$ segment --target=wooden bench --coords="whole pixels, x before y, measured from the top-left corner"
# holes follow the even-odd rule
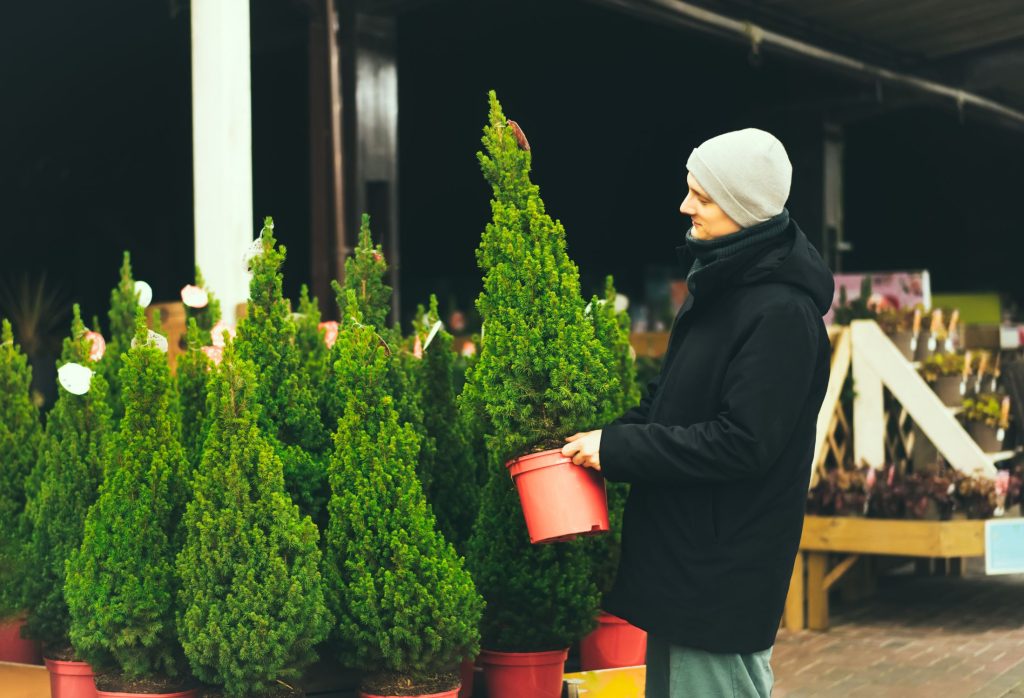
[[[872,519],[853,517],[828,517],[807,515],[805,522],[798,555],[795,563],[784,613],[785,626],[792,630],[826,630],[829,626],[829,591],[863,556],[874,555],[923,558],[940,558],[954,561],[954,566],[959,566],[961,558],[985,555],[985,522],[978,520],[931,521]]]

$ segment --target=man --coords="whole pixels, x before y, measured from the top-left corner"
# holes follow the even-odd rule
[[[831,350],[822,318],[833,298],[833,278],[828,268],[784,207],[790,189],[792,168],[783,145],[770,133],[748,128],[712,138],[695,149],[688,160],[687,195],[679,210],[693,222],[678,256],[687,275],[688,296],[674,322],[663,367],[641,404],[602,430],[572,435],[562,451],[577,464],[599,469],[608,480],[632,483],[624,515],[621,561],[615,585],[602,608],[648,631],[646,698],[770,696],[773,682],[770,660],[801,534],[818,414],[828,380]]]

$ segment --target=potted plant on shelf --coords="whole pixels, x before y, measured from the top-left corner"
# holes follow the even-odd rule
[[[614,378],[615,386],[602,408],[598,419],[599,423],[610,423],[636,405],[640,399],[640,389],[636,379],[635,353],[630,344],[630,319],[625,307],[619,307],[620,296],[616,293],[613,277],[607,276],[603,298],[593,296],[588,307],[597,340],[607,349],[608,371]],[[580,641],[580,664],[583,671],[623,667],[645,664],[647,633],[613,615],[600,610],[597,616],[597,627]],[[607,483],[610,532],[606,535],[589,539],[585,542],[591,558],[593,576],[602,595],[607,594],[613,587],[621,553],[621,528],[629,487],[627,483]]]
[[[945,405],[953,407],[961,406],[966,385],[963,375],[964,369],[964,357],[958,354],[948,353],[941,353],[932,355],[922,363],[921,372],[923,376]]]
[[[125,250],[120,271],[119,282],[111,291],[108,315],[109,323],[109,338],[103,358],[99,363],[98,370],[104,377],[108,386],[108,395],[112,408],[114,427],[118,424],[124,413],[121,397],[120,370],[123,355],[129,350],[131,341],[135,334],[135,320],[140,298],[132,272],[130,254]]]
[[[29,572],[25,567],[24,548],[28,533],[24,512],[26,499],[26,481],[36,462],[43,434],[38,409],[31,399],[32,371],[25,356],[14,341],[13,329],[9,321],[4,318],[0,335],[0,461],[0,661],[39,663],[39,652],[37,644],[23,639],[20,634],[24,621],[23,581]]]
[[[487,225],[476,257],[484,275],[484,290],[476,302],[483,321],[480,355],[470,367],[461,400],[464,408],[475,411],[486,431],[488,479],[482,493],[480,513],[468,546],[468,563],[487,604],[482,623],[483,652],[480,658],[491,698],[520,695],[526,685],[537,698],[560,695],[562,672],[568,646],[592,629],[599,596],[590,574],[586,550],[577,544],[537,546],[531,542],[608,527],[603,478],[560,457],[565,436],[599,425],[599,410],[615,387],[606,367],[610,360],[584,311],[577,270],[567,254],[564,228],[546,214],[537,186],[529,180],[531,153],[520,128],[504,116],[495,94],[491,91],[489,122],[484,130],[485,153],[477,155],[486,178],[492,187],[492,221]],[[543,513],[565,513],[564,526],[542,531],[523,522],[531,516],[528,503],[522,508],[509,474],[533,462],[551,459],[534,471],[543,478],[565,476],[569,483],[541,486],[556,498],[543,504]],[[564,492],[574,488],[599,505],[594,511],[583,511],[583,502],[563,500]]]
[[[957,475],[954,482],[954,498],[956,511],[959,515],[968,519],[987,519],[992,517],[998,505],[998,500],[995,483],[992,479],[978,476]]]
[[[110,460],[96,501],[87,512],[81,547],[70,555],[64,592],[70,615],[70,640],[76,651],[97,671],[96,683],[99,696],[148,695],[195,696],[195,690],[184,690],[183,659],[175,627],[175,600],[178,584],[173,561],[180,547],[182,518],[187,488],[182,475],[188,465],[174,425],[174,395],[167,359],[151,331],[146,329],[142,309],[138,307],[134,344],[123,357],[120,379],[125,413],[110,450]]]
[[[998,395],[990,394],[984,394],[963,400],[963,411],[961,416],[968,432],[983,451],[991,453],[1002,450],[1003,442],[1002,436],[1009,425],[1010,415],[1010,404],[1008,396],[1001,399]]]
[[[420,696],[455,697],[459,689],[459,667],[465,657],[474,655],[478,648],[478,626],[483,603],[453,546],[439,533],[416,472],[417,436],[411,425],[401,423],[386,386],[389,358],[375,329],[362,323],[354,291],[347,291],[348,300],[335,346],[339,349],[334,367],[345,404],[328,470],[331,492],[324,564],[324,582],[330,608],[337,620],[337,639],[341,664],[362,670],[362,696]]]
[[[847,469],[836,467],[825,473],[808,493],[807,513],[824,516],[862,516],[867,512],[868,493],[874,484],[875,476],[872,476],[869,484],[869,470]]]
[[[920,306],[912,308],[889,308],[881,310],[877,313],[876,320],[883,331],[893,342],[908,361],[915,361],[914,355],[919,341],[922,313]]]
[[[327,636],[330,625],[319,568],[321,561],[318,529],[308,516],[302,516],[285,491],[282,462],[258,426],[257,379],[252,363],[239,358],[229,344],[220,365],[211,374],[208,435],[192,483],[192,498],[184,515],[185,541],[175,564],[180,581],[177,627],[184,653],[196,678],[221,688],[225,696],[238,697],[299,694],[293,686],[302,669],[317,660],[313,647]]]
[[[96,499],[107,461],[112,414],[108,401],[106,380],[94,371],[98,359],[75,304],[70,336],[65,339],[58,375],[65,366],[94,372],[79,385],[69,385],[74,393],[59,384],[57,401],[48,416],[39,459],[34,473],[35,489],[25,507],[31,530],[27,557],[33,571],[26,579],[26,598],[29,610],[24,633],[42,643],[46,665],[51,677],[51,692],[54,698],[85,698],[95,693],[92,668],[77,655],[69,638],[70,617],[64,596],[66,561],[81,545],[87,511]]]

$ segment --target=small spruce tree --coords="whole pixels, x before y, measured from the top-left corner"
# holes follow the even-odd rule
[[[111,292],[109,313],[110,335],[104,356],[97,368],[106,380],[115,425],[120,421],[124,412],[121,395],[120,372],[124,354],[128,351],[135,333],[136,310],[139,306],[139,298],[132,273],[130,254],[125,250],[118,284]]]
[[[380,330],[385,328],[391,301],[392,288],[385,283],[385,276],[388,268],[381,245],[374,245],[370,228],[370,216],[363,213],[358,239],[354,254],[345,260],[345,285],[343,290],[335,281],[333,285],[336,292],[339,310],[345,311],[347,289],[355,293],[359,309],[365,323]]]
[[[252,278],[246,316],[239,325],[236,347],[240,357],[253,362],[259,376],[256,399],[260,407],[260,425],[262,432],[276,442],[275,447],[284,465],[286,487],[301,511],[321,522],[326,496],[324,462],[329,446],[329,433],[323,426],[316,393],[303,366],[303,359],[296,341],[296,326],[291,314],[290,304],[282,293],[283,277],[280,270],[286,255],[285,246],[277,246],[273,233],[273,220],[267,216],[261,233],[262,253],[251,259]]]
[[[0,620],[10,617],[23,610],[24,552],[28,531],[24,513],[26,498],[26,482],[36,462],[42,437],[42,429],[37,408],[31,398],[32,371],[26,356],[15,343],[11,323],[4,318],[0,335],[0,445]]]
[[[59,387],[57,401],[49,414],[36,471],[37,490],[26,504],[26,515],[31,527],[28,556],[33,573],[26,578],[26,598],[29,612],[25,634],[42,642],[49,657],[65,658],[70,648],[69,630],[70,619],[64,593],[67,560],[81,546],[86,515],[97,496],[106,466],[108,440],[111,436],[111,411],[108,401],[106,380],[99,374],[94,373],[87,393],[77,396]],[[74,307],[70,336],[65,339],[60,364],[75,363],[96,369],[89,356],[90,347],[77,303]]]
[[[598,422],[602,425],[608,424],[636,405],[640,399],[640,388],[636,378],[636,364],[629,340],[630,320],[627,312],[615,310],[616,292],[612,276],[607,276],[604,298],[593,297],[590,306],[595,335],[600,343],[608,349],[605,356],[608,361],[607,370],[614,380],[614,389],[608,396],[600,411]],[[614,583],[621,554],[621,536],[624,509],[630,486],[625,483],[607,482],[607,491],[610,529],[608,534],[588,539],[585,543],[590,553],[594,579],[603,594],[609,592]]]
[[[476,302],[484,324],[480,356],[470,369],[463,395],[467,408],[477,410],[485,421],[489,479],[483,491],[480,513],[467,549],[470,568],[488,604],[482,624],[483,645],[492,650],[532,651],[563,649],[591,629],[599,595],[590,575],[586,550],[579,543],[531,546],[517,495],[504,463],[510,459],[532,451],[561,447],[567,435],[597,426],[601,409],[615,386],[607,370],[607,351],[596,338],[592,322],[585,316],[577,268],[567,255],[564,227],[547,214],[537,186],[530,181],[531,151],[521,147],[495,96],[491,91],[489,118],[478,159],[492,190],[492,221],[486,226],[476,258],[484,274],[483,291]]]
[[[180,408],[180,438],[188,460],[190,473],[198,466],[207,429],[207,389],[210,369],[213,364],[202,349],[209,339],[209,331],[200,328],[197,318],[193,317],[188,320],[186,333],[187,349],[178,359],[175,377]]]
[[[71,618],[70,639],[76,651],[98,671],[114,669],[128,678],[178,675],[182,664],[174,617],[177,586],[174,559],[180,547],[181,525],[186,489],[181,473],[187,468],[185,454],[177,438],[171,403],[174,394],[165,353],[149,343],[142,309],[137,307],[136,344],[125,355],[120,375],[125,411],[110,454],[110,464],[94,505],[87,512],[82,545],[68,561],[65,595]]]
[[[326,637],[330,626],[319,569],[321,561],[317,528],[308,516],[302,516],[285,491],[282,462],[258,427],[257,380],[253,364],[237,357],[229,345],[219,366],[211,375],[209,404],[210,424],[202,458],[193,480],[193,495],[185,516],[186,540],[176,562],[181,582],[178,629],[184,651],[196,676],[204,682],[223,687],[226,695],[243,697],[271,694],[279,681],[293,681],[316,657],[313,647]]]
[[[384,383],[389,357],[372,327],[362,325],[355,293],[351,291],[337,342],[344,348],[334,366],[344,390],[345,408],[335,436],[335,448],[329,467],[331,493],[324,572],[329,604],[336,617],[341,662],[364,671],[364,688],[376,692],[410,689],[449,676],[449,686],[457,682],[455,671],[464,657],[475,655],[478,643],[478,623],[483,603],[454,548],[439,533],[415,471],[418,448],[416,433],[410,425],[401,423]]]
[[[442,327],[424,350],[420,368],[426,432],[435,440],[436,446],[428,458],[420,458],[420,475],[441,530],[449,541],[462,553],[469,537],[479,506],[479,467],[476,454],[472,449],[466,420],[461,418],[457,403],[456,372],[457,355],[453,348],[453,337]],[[418,322],[416,331],[424,342],[434,324],[439,320],[437,299],[432,294],[428,314],[420,307],[417,313]]]

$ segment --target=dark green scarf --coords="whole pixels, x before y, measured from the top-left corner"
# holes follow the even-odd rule
[[[790,219],[788,210],[784,208],[781,213],[763,222],[728,235],[711,240],[702,240],[694,237],[691,229],[686,236],[686,247],[695,259],[687,275],[688,282],[695,274],[714,266],[719,265],[745,251],[770,247],[782,238],[789,226]]]

